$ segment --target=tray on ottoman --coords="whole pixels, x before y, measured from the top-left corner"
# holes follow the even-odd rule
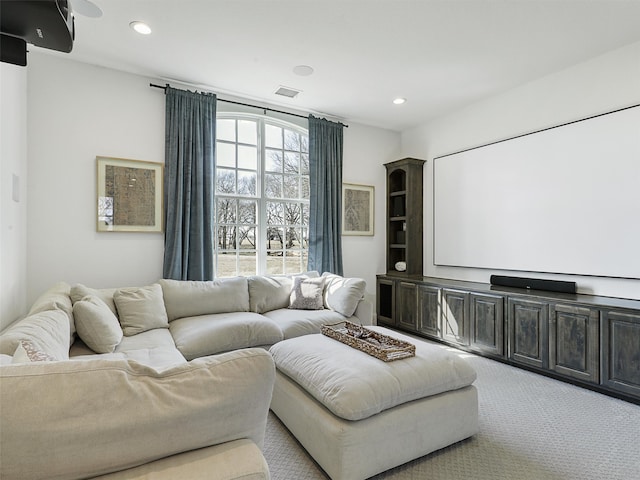
[[[415,356],[415,345],[369,329],[348,321],[332,324],[321,327],[321,333],[325,335],[386,362],[405,358]]]

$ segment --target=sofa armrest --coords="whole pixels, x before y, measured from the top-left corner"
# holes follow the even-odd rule
[[[133,467],[175,454],[243,438],[249,438],[262,447],[275,376],[274,362],[269,353],[261,349],[246,349],[198,359],[160,371],[133,361],[121,360],[90,360],[79,362],[48,362],[36,364],[3,366],[0,370],[2,416],[0,428],[0,450],[3,458],[0,464],[0,477],[4,480],[24,478],[45,478],[54,479],[85,478]]]
[[[361,325],[373,325],[373,306],[371,302],[363,297],[358,303],[354,315],[359,320]]]

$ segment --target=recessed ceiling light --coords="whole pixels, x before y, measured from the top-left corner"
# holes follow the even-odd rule
[[[406,102],[406,98],[404,98],[398,97],[400,98],[395,98],[393,101],[394,104],[399,105],[404,104]]]
[[[138,33],[145,35],[149,35],[152,31],[150,27],[146,23],[139,21],[134,21],[129,24],[131,28],[137,32]]]
[[[309,76],[313,74],[314,73],[314,69],[310,66],[306,65],[298,65],[293,68],[293,72],[297,75],[302,76]]]

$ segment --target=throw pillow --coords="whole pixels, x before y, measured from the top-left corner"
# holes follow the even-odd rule
[[[354,313],[360,300],[363,298],[365,292],[366,284],[365,280],[358,278],[345,278],[338,275],[326,272],[322,274],[326,281],[324,293],[324,306],[347,317],[351,317]]]
[[[77,284],[71,287],[70,294],[71,299],[74,304],[89,295],[98,296],[110,309],[117,317],[118,313],[114,301],[113,296],[117,288],[93,289],[81,284]]]
[[[21,340],[14,353],[12,363],[26,363],[46,361],[55,361],[56,359],[34,345],[34,343],[28,340]]]
[[[313,278],[309,278],[301,276],[297,276],[293,278],[293,284],[290,295],[289,309],[312,310],[324,309],[323,301],[324,277]]]
[[[123,333],[118,320],[106,303],[96,296],[89,295],[74,304],[73,311],[78,335],[87,346],[97,353],[112,353],[123,338]]]
[[[169,328],[168,319],[164,303],[162,289],[160,285],[157,283],[150,286],[135,288],[128,288],[116,290],[113,297],[119,316],[120,322],[124,335],[130,336],[150,330],[158,328]]]

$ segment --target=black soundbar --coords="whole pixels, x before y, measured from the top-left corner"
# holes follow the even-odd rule
[[[503,276],[497,275],[491,275],[490,282],[492,285],[539,290],[551,291],[565,293],[577,294],[577,286],[575,282],[539,279],[521,277]]]

